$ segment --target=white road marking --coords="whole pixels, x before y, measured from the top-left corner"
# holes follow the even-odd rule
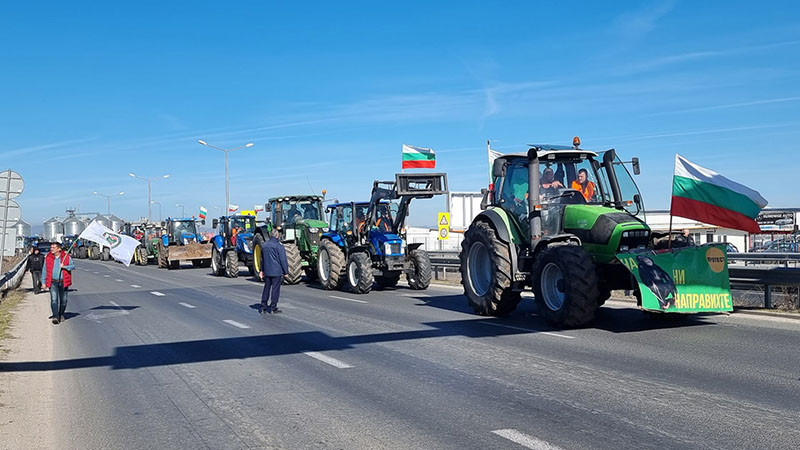
[[[166,295],[162,293],[157,291],[152,291],[150,292],[152,295],[159,296],[164,296]]]
[[[100,324],[100,319],[117,316],[127,315],[130,314],[129,312],[113,301],[109,301],[110,304],[116,308],[115,310],[107,313],[99,314],[94,311],[87,315],[83,316],[86,320],[92,320]]]
[[[135,288],[141,288],[141,286],[140,285],[132,284],[131,283],[130,287]]]
[[[124,282],[124,280],[120,279],[115,279],[115,281],[120,282]]]
[[[182,302],[179,302],[179,304],[187,308],[192,309],[196,308],[196,307],[190,304]]]
[[[403,293],[405,294],[401,294],[402,296],[409,297],[430,297],[430,295],[421,293],[413,294]]]
[[[110,278],[110,275],[106,274],[102,276],[109,278]]]
[[[531,333],[541,334],[558,337],[569,339],[573,339],[576,337],[557,333],[541,331],[525,328],[507,325],[488,322],[478,322],[485,325],[501,327],[512,329],[520,331],[533,332]]]
[[[340,369],[352,368],[353,366],[335,358],[330,357],[318,352],[302,352],[306,355],[325,363]]]
[[[93,274],[99,274],[99,272],[93,271]]]
[[[365,304],[369,302],[366,301],[349,298],[331,295],[328,297],[332,298],[349,301],[359,303]]]
[[[560,450],[561,448],[539,439],[513,429],[501,429],[492,431],[495,434],[518,444],[527,448],[535,450]]]
[[[234,326],[238,328],[245,329],[249,329],[250,327],[244,324],[234,321],[235,320],[225,319],[227,320],[223,320],[223,322]]]

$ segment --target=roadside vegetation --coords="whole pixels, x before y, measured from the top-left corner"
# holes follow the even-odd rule
[[[13,313],[24,297],[24,290],[20,289],[16,289],[8,292],[6,296],[0,300],[0,352],[5,349],[3,342],[9,335],[10,324],[13,317]]]

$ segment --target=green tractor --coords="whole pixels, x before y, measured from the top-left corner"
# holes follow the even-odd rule
[[[261,245],[268,237],[271,230],[275,227],[280,231],[288,260],[289,273],[284,278],[285,284],[295,284],[300,282],[303,273],[311,280],[317,280],[316,262],[321,233],[328,231],[328,225],[324,220],[323,204],[325,190],[323,196],[313,195],[300,195],[276,197],[269,200],[264,209],[268,214],[267,223],[256,230],[253,240],[254,262],[256,274],[261,270]]]
[[[653,248],[653,234],[643,220],[643,203],[638,189],[624,163],[617,158],[615,150],[597,152],[581,149],[579,139],[575,138],[572,146],[534,146],[526,153],[499,156],[493,163],[491,188],[484,191],[483,210],[473,221],[464,236],[460,258],[460,268],[465,295],[476,313],[488,315],[505,315],[514,310],[521,299],[521,292],[532,287],[540,313],[548,322],[557,326],[575,327],[585,325],[594,319],[596,309],[609,298],[613,289],[629,289],[638,293],[638,285],[626,267],[615,257],[618,253]],[[635,174],[639,173],[639,159],[633,158],[631,162]]]

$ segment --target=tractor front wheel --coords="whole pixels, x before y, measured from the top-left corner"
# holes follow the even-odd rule
[[[348,287],[351,292],[358,294],[364,294],[371,291],[374,280],[371,261],[369,255],[363,252],[351,253],[346,269]]]
[[[533,279],[535,299],[539,307],[540,314],[549,322],[557,326],[578,327],[586,324],[593,320],[600,296],[596,266],[588,253],[581,246],[570,244],[560,244],[549,247],[537,257],[533,267]]]
[[[225,268],[223,264],[222,258],[220,253],[216,247],[212,247],[212,257],[210,263],[211,263],[212,273],[215,276],[222,276],[225,272]]]
[[[416,249],[410,252],[409,257],[410,268],[406,275],[409,287],[414,290],[424,290],[428,288],[431,282],[432,276],[432,270],[429,256],[425,250],[420,249]]]
[[[258,275],[262,269],[261,267],[262,263],[262,246],[264,242],[264,237],[260,234],[255,234],[253,241],[253,265],[254,275],[260,280],[261,280]]]
[[[288,264],[288,274],[284,275],[284,284],[292,285],[300,282],[302,277],[302,261],[299,249],[294,243],[286,243],[284,246]]]
[[[495,231],[488,223],[480,221],[470,225],[464,236],[460,257],[460,269],[464,290],[470,304],[476,313],[484,315],[502,316],[508,314],[515,309],[521,298],[521,294],[512,290],[511,255],[509,246],[498,239]]]
[[[230,250],[225,253],[225,273],[227,277],[232,278],[237,278],[239,274],[239,261],[237,253],[233,250]]]
[[[168,247],[167,247],[160,243],[158,247],[158,268],[166,268],[169,266],[168,255]]]
[[[342,250],[334,243],[325,239],[320,246],[317,264],[318,270],[319,280],[323,288],[327,290],[339,289],[340,279],[345,260]]]

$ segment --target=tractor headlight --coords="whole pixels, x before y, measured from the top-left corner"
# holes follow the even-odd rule
[[[329,228],[328,227],[324,227],[323,229],[322,227],[322,231],[326,233],[329,232]]]
[[[242,244],[242,246],[246,253],[247,252],[251,252],[250,247],[247,241],[243,241]]]
[[[309,232],[313,234],[315,234],[319,232],[319,228],[313,227],[311,228],[309,228]]]
[[[626,232],[623,232],[622,236],[624,237],[628,237],[630,233],[628,231],[624,231]]]
[[[392,253],[391,245],[389,242],[385,242],[384,245],[384,254],[387,255],[391,255]]]

